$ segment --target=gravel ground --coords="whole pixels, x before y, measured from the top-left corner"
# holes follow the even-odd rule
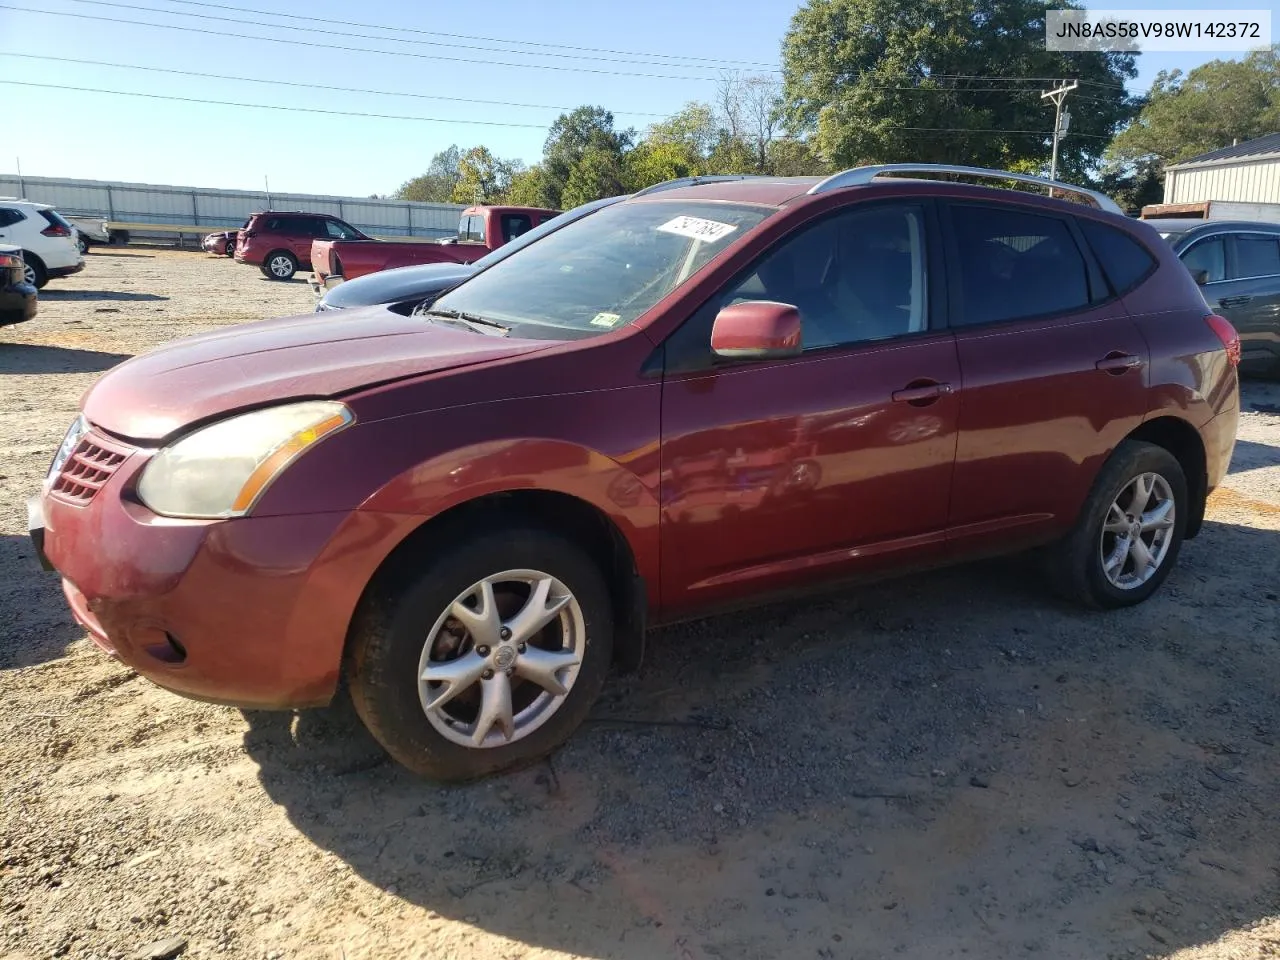
[[[643,671],[612,682],[592,719],[549,764],[461,789],[423,784],[387,762],[343,705],[298,715],[247,713],[193,703],[160,691],[99,654],[68,617],[55,576],[40,572],[25,543],[23,501],[35,489],[85,387],[125,355],[206,327],[311,308],[304,283],[275,284],[230,261],[193,254],[125,250],[90,254],[84,273],[49,285],[36,321],[0,333],[0,958],[167,956],[273,958],[676,958],[1068,957],[1280,957],[1280,616],[1280,388],[1249,383],[1233,472],[1161,594],[1141,608],[1104,616],[1056,604],[1018,559],[961,568],[656,633]]]

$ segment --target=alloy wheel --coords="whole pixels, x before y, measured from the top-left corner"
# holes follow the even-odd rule
[[[24,281],[28,284],[35,285],[37,281],[37,276],[35,268],[31,263],[24,262]]]
[[[1176,506],[1172,490],[1167,480],[1159,474],[1147,472],[1136,476],[1123,487],[1110,506],[1103,524],[1099,545],[1100,558],[1104,575],[1113,586],[1122,590],[1132,590],[1148,582],[1161,567],[1173,542]]]
[[[427,719],[442,737],[469,748],[499,747],[524,738],[548,721],[563,704],[577,678],[585,650],[586,633],[584,616],[578,600],[562,582],[540,570],[509,570],[486,577],[460,593],[438,618],[426,639],[418,666],[419,698]]]
[[[270,271],[277,277],[283,279],[289,278],[293,272],[293,267],[292,263],[288,257],[283,255],[279,255],[271,259],[269,266]]]

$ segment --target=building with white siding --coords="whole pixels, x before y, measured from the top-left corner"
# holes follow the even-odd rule
[[[1201,203],[1205,201],[1225,201],[1251,203],[1280,203],[1280,132],[1196,156],[1165,168],[1164,204]]]

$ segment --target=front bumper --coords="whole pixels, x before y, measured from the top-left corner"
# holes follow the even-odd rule
[[[406,518],[361,512],[246,518],[224,521],[171,520],[152,515],[128,494],[147,453],[133,453],[88,503],[72,503],[48,491],[29,507],[29,530],[38,555],[61,574],[70,609],[98,645],[158,685],[192,698],[250,708],[295,708],[328,703],[336,689],[347,629],[363,589],[386,555],[407,531]]]

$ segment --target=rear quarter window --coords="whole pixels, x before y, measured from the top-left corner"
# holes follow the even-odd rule
[[[0,207],[0,226],[9,226],[20,222],[25,219],[25,215],[20,211],[14,208],[8,208]]]
[[[1133,289],[1155,269],[1157,262],[1154,257],[1145,247],[1122,230],[1093,220],[1079,219],[1078,224],[1086,240],[1105,275],[1113,295],[1121,295]]]

